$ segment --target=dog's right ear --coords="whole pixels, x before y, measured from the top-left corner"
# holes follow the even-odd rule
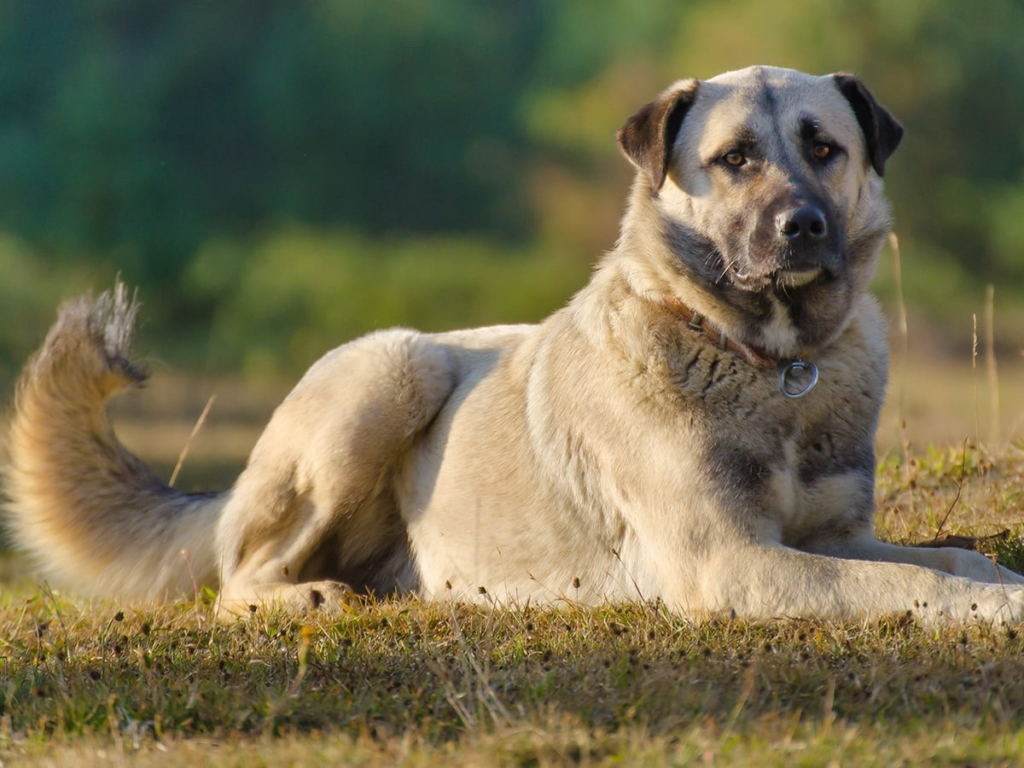
[[[639,169],[647,173],[655,191],[659,190],[667,177],[673,145],[685,115],[697,96],[700,81],[688,80],[672,88],[656,101],[647,104],[630,117],[616,135],[620,147],[627,158]]]

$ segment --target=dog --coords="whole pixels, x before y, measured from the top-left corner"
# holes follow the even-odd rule
[[[1024,578],[969,550],[899,547],[873,536],[874,435],[888,375],[884,320],[867,288],[891,221],[880,178],[904,131],[857,77],[847,74],[813,76],[785,69],[754,67],[705,80],[681,80],[630,117],[616,137],[636,173],[617,245],[568,305],[537,325],[501,326],[428,335],[401,328],[377,332],[345,344],[318,360],[276,410],[233,489],[217,494],[185,494],[169,488],[117,441],[105,411],[108,398],[146,378],[130,354],[136,310],[125,288],[69,302],[19,380],[9,432],[6,510],[14,537],[50,577],[95,594],[145,602],[191,596],[196,584],[218,589],[217,614],[229,618],[268,604],[294,611],[337,610],[357,594],[406,594],[498,605],[659,601],[680,615],[859,620],[909,612],[924,619],[1016,621],[1024,614]]]

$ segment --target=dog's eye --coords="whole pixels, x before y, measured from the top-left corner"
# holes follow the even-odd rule
[[[723,158],[728,165],[738,167],[746,163],[746,158],[744,154],[736,149],[725,154]]]
[[[818,160],[825,160],[829,158],[832,153],[832,148],[829,144],[818,142],[813,145],[811,153],[814,158]]]

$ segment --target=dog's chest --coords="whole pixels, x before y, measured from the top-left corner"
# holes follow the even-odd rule
[[[723,352],[711,359],[715,367],[702,381],[699,363],[690,365],[682,382],[683,407],[701,415],[696,426],[708,446],[707,466],[720,492],[735,495],[755,518],[768,517],[786,543],[794,545],[824,531],[855,527],[869,519],[873,505],[874,469],[873,436],[884,386],[884,356],[874,355],[863,343],[838,344],[831,353],[815,358],[821,375],[817,385],[803,397],[792,400],[781,395],[778,373],[753,367]]]
[[[778,525],[785,543],[796,545],[808,537],[855,526],[868,520],[873,509],[874,473],[873,435],[878,413],[881,387],[866,387],[864,379],[842,375],[849,368],[829,364],[827,359],[822,366],[822,382],[803,399],[785,401],[778,397],[765,408],[760,426],[766,439],[759,449],[768,474],[763,489],[763,507]]]
[[[791,438],[781,441],[776,459],[770,463],[762,507],[779,527],[784,543],[796,545],[809,536],[858,524],[870,515],[873,493],[873,462],[869,451],[852,444],[835,445],[830,434],[818,434],[810,442]]]
[[[767,519],[787,544],[796,546],[808,538],[829,530],[852,528],[870,518],[873,502],[874,457],[872,436],[877,417],[878,397],[872,387],[861,388],[861,380],[841,376],[843,368],[823,364],[823,380],[804,399],[784,399],[768,375],[749,379],[738,391],[740,398],[722,406],[712,396],[697,400],[703,417],[699,427],[708,442],[707,468],[719,492],[739,498],[750,520]]]

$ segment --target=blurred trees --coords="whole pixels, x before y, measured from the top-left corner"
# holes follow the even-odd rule
[[[295,0],[175,0],[6,0],[0,9],[0,367],[9,373],[38,340],[59,296],[105,286],[116,272],[138,285],[164,352],[209,367],[247,365],[250,370],[302,367],[325,348],[367,329],[397,322],[432,328],[540,318],[584,282],[591,261],[613,244],[630,171],[613,144],[613,133],[628,114],[678,76],[704,76],[761,61],[813,71],[856,70],[909,130],[888,175],[913,292],[933,303],[972,281],[999,280],[1001,295],[1024,292],[1024,64],[1024,3],[996,0],[972,8],[952,0],[893,3],[882,0],[731,0],[722,2],[486,0]]]

